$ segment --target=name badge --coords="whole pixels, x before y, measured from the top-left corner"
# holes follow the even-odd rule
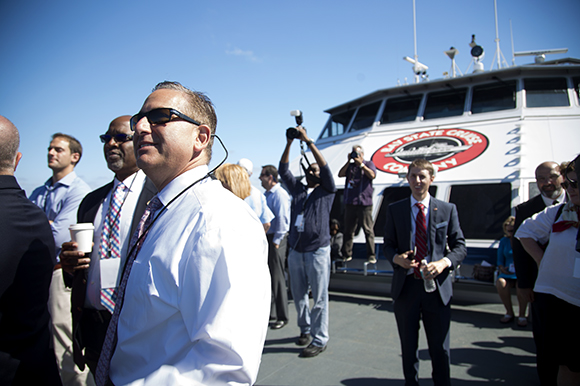
[[[304,230],[304,217],[302,213],[296,216],[295,226],[297,227],[297,231],[299,232],[303,232]]]
[[[102,289],[118,287],[118,280],[121,258],[111,258],[109,259],[101,259],[100,263],[101,290]]]

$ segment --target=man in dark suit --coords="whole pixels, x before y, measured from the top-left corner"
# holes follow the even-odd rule
[[[19,142],[19,133],[15,126],[5,117],[0,116],[0,202],[2,245],[0,249],[0,385],[62,385],[54,352],[51,347],[50,318],[48,307],[49,289],[56,260],[54,240],[51,228],[44,212],[30,201],[15,179],[14,172],[22,154],[18,152]]]
[[[136,228],[148,202],[156,193],[155,185],[137,168],[132,139],[133,135],[129,123],[131,116],[122,116],[112,121],[106,134],[100,136],[104,146],[104,154],[109,169],[116,174],[113,181],[88,194],[80,204],[77,216],[79,223],[94,223],[95,227],[93,252],[87,257],[76,249],[76,243],[71,242],[63,244],[63,251],[61,257],[63,268],[68,275],[65,280],[68,286],[72,286],[73,346],[75,363],[83,370],[87,364],[94,375],[114,304],[114,298],[105,299],[103,291],[114,289],[115,284],[106,285],[105,281],[115,283],[122,272],[130,238]],[[118,241],[120,257],[111,259],[109,255],[113,249],[114,233],[104,228],[112,229],[114,222],[118,224]],[[115,202],[115,194],[119,190],[118,210],[112,213]],[[112,271],[108,268],[111,263],[115,264]]]
[[[407,179],[412,193],[411,197],[389,205],[387,215],[386,230],[384,240],[384,254],[391,263],[394,269],[391,293],[402,349],[403,370],[406,385],[418,385],[418,372],[419,360],[417,356],[420,322],[422,318],[426,333],[433,370],[433,380],[435,385],[450,385],[449,329],[450,325],[450,300],[452,296],[452,276],[449,271],[456,268],[466,255],[465,239],[461,230],[455,205],[438,200],[429,195],[429,189],[434,179],[434,169],[431,163],[423,159],[416,159],[409,165]],[[426,292],[421,275],[427,280],[434,279],[436,283],[436,291]],[[427,261],[426,265],[421,264],[422,259]]]
[[[537,317],[542,306],[542,294],[536,295],[533,290],[538,273],[538,267],[536,262],[524,249],[519,239],[513,237],[512,244],[514,262],[517,278],[518,291],[531,304],[532,316],[532,326],[536,348],[537,370],[541,385],[555,385],[558,371],[558,364],[552,362],[550,353],[546,353],[539,343],[542,341],[541,336],[543,329]],[[537,167],[535,173],[536,181],[540,194],[517,206],[515,210],[516,215],[514,227],[514,235],[524,220],[552,205],[564,202],[566,194],[562,186],[563,178],[560,173],[559,165],[554,162],[544,162]]]

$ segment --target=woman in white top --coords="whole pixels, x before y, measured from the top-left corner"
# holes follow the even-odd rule
[[[578,330],[580,315],[580,255],[575,248],[578,225],[578,213],[580,206],[580,196],[574,164],[567,165],[563,164],[560,169],[565,180],[564,185],[569,199],[567,203],[549,207],[526,220],[519,228],[516,235],[528,253],[532,256],[539,266],[538,276],[534,288],[534,297],[540,306],[538,314],[542,331],[542,343],[550,354],[554,356],[559,365],[558,378],[558,385],[580,385],[580,334]],[[548,242],[547,248],[542,247]]]

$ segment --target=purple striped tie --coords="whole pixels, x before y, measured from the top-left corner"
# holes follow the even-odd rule
[[[131,246],[137,244],[128,259],[124,273],[118,289],[117,303],[113,315],[109,324],[96,372],[95,378],[97,386],[103,386],[107,384],[109,377],[110,362],[116,346],[117,338],[117,328],[119,316],[123,303],[125,290],[133,263],[140,250],[143,243],[147,235],[146,231],[153,218],[154,213],[163,206],[163,205],[156,195],[149,203],[131,240]],[[144,236],[140,239],[141,235]]]
[[[123,183],[119,183],[112,194],[107,214],[103,226],[100,245],[100,260],[109,259],[121,258],[120,227],[120,212],[122,204],[122,198],[125,191],[126,187]],[[101,303],[109,312],[113,313],[116,297],[116,288],[101,288]]]
[[[421,203],[416,203],[416,205],[419,209],[416,219],[415,238],[415,244],[416,250],[415,257],[415,261],[419,262],[427,256],[427,244],[426,221],[426,217],[424,211],[425,206]],[[421,277],[420,268],[414,268],[414,273],[417,277]]]

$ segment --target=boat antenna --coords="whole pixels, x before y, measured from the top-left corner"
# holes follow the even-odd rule
[[[483,58],[485,54],[484,49],[475,42],[475,34],[472,34],[472,39],[469,45],[471,49],[470,53],[472,57],[472,59],[465,73],[467,74],[472,64],[473,64],[473,73],[484,72],[484,66],[482,62]]]
[[[500,42],[498,28],[497,4],[497,0],[494,0],[495,22],[495,30],[496,36],[495,40],[496,46],[496,51],[494,55],[494,57],[492,61],[492,65],[490,69],[493,69],[493,66],[496,58],[497,56],[497,69],[501,69],[503,65],[503,67],[508,67],[508,65],[502,52],[501,51],[500,46]],[[502,61],[503,58],[503,63]]]
[[[416,13],[415,0],[413,0],[413,17],[414,39],[414,59],[407,56],[403,57],[403,59],[414,65],[413,66],[413,71],[415,74],[415,83],[419,83],[422,80],[428,80],[427,71],[429,67],[423,64],[418,61],[417,47],[416,26]]]
[[[544,50],[526,51],[514,52],[514,56],[535,56],[535,62],[536,64],[540,64],[544,63],[546,54],[563,54],[568,52],[568,48],[562,48],[560,49],[550,49]]]
[[[448,50],[443,52],[451,59],[452,64],[451,65],[451,70],[452,78],[454,78],[457,76],[457,72],[462,76],[463,74],[457,65],[455,61],[455,57],[459,52],[456,48],[452,47]]]
[[[510,18],[510,34],[511,38],[512,54],[512,66],[515,66],[515,53],[514,46],[513,35],[512,22]]]

